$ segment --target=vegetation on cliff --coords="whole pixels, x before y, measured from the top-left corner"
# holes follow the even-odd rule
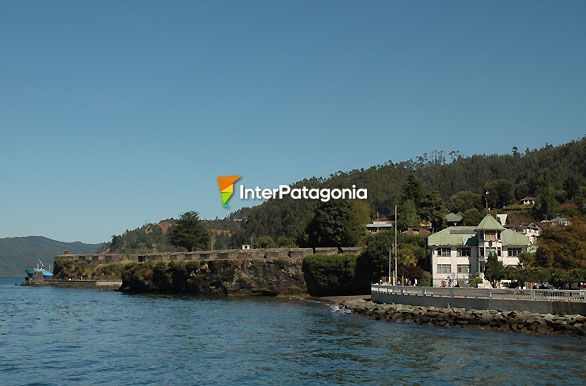
[[[293,294],[301,294],[307,292],[301,268],[301,261],[286,259],[264,260],[256,259],[252,260],[244,259],[218,259],[211,260],[156,262],[133,263],[124,265],[122,273],[122,290],[131,292],[183,293],[196,295],[235,296]]]
[[[339,295],[344,295],[368,293],[370,286],[370,282],[364,279],[357,264],[357,256],[351,255],[312,255],[305,257],[303,263],[303,270],[305,279],[307,286],[308,293],[314,296]]]
[[[53,272],[55,278],[62,279],[89,279],[112,280],[120,280],[125,266],[129,261],[122,260],[117,262],[106,263],[91,265],[72,260],[68,255],[55,257]]]
[[[393,232],[387,231],[382,231],[367,237],[365,251],[358,256],[350,255],[311,255],[304,258],[303,269],[309,293],[316,296],[362,294],[369,292],[371,283],[376,282],[383,277],[388,277],[389,252],[392,247],[394,236]],[[402,234],[399,236],[398,263],[398,276],[406,281],[420,285],[431,285],[431,274],[425,270],[428,259],[426,240],[423,236],[413,236]]]

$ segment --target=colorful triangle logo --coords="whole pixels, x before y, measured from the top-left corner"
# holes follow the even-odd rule
[[[217,179],[221,196],[222,206],[227,209],[229,209],[228,202],[232,196],[234,192],[234,183],[238,181],[242,177],[238,176],[218,176]]]

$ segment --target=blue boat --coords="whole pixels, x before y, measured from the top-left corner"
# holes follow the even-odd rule
[[[42,272],[43,278],[46,279],[50,279],[53,277],[53,273],[49,271],[44,269],[44,267],[43,263],[39,260],[39,263],[38,263],[36,268],[29,269],[25,269],[25,273],[27,274],[27,278],[32,278],[35,273],[38,272]]]

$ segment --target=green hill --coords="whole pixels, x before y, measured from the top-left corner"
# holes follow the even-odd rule
[[[410,221],[441,219],[449,211],[476,211],[476,216],[481,216],[487,204],[490,208],[509,213],[509,223],[526,223],[556,216],[581,217],[586,219],[586,136],[578,140],[558,146],[547,145],[539,149],[520,151],[514,146],[509,154],[500,154],[463,156],[457,151],[446,152],[438,151],[422,155],[413,160],[394,163],[390,161],[384,164],[345,172],[339,171],[326,178],[310,178],[294,183],[292,187],[325,188],[348,188],[353,185],[368,189],[368,209],[372,218],[377,215],[391,217],[395,203],[399,206],[400,219]],[[299,244],[300,237],[318,204],[318,200],[296,200],[285,198],[281,200],[269,200],[257,206],[240,209],[224,219],[206,220],[205,225],[214,233],[214,249],[235,247],[252,242],[258,246],[289,246]],[[113,237],[112,242],[104,245],[103,249],[112,252],[149,252],[156,248],[159,252],[179,250],[170,243],[167,230],[174,225],[174,219],[166,219],[157,224],[149,224]],[[420,187],[413,194],[422,196],[412,203],[411,213],[405,204],[405,187],[408,180]],[[528,196],[536,197],[536,208],[519,205],[519,200]],[[446,224],[434,224],[434,230],[440,230]],[[490,195],[485,196],[485,191],[490,191]]]
[[[491,191],[489,206],[501,209],[527,196],[538,197],[537,211],[531,211],[527,219],[534,217],[538,219],[559,215],[572,216],[583,216],[586,206],[586,137],[558,146],[547,145],[539,149],[520,151],[514,146],[508,154],[475,155],[463,157],[458,151],[445,152],[439,151],[423,154],[415,159],[396,163],[389,161],[384,164],[347,172],[339,171],[326,178],[311,178],[292,184],[297,187],[347,188],[353,185],[368,189],[368,203],[371,209],[371,215],[377,213],[391,217],[395,204],[400,204],[404,186],[409,176],[413,176],[420,181],[423,192],[437,192],[444,210],[456,210],[465,211],[466,207],[457,208],[455,202],[459,202],[457,194],[471,196],[475,207],[483,209],[485,205],[483,197],[487,190]],[[229,218],[242,220],[241,225],[232,242],[236,245],[247,242],[251,237],[268,236],[275,240],[296,239],[316,207],[318,201],[284,199],[280,200],[269,200],[260,205],[250,208],[244,208],[232,214]]]
[[[26,237],[0,238],[0,274],[5,275],[20,274],[24,274],[23,270],[31,267],[35,267],[40,258],[46,266],[52,265],[54,256],[61,254],[66,250],[72,253],[95,253],[103,244],[88,244],[80,242],[63,242],[54,240],[40,236],[29,236]]]

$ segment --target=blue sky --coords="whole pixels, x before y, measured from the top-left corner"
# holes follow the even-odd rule
[[[586,1],[574,1],[192,1],[0,1],[0,237],[42,235],[65,241],[101,242],[130,228],[195,209],[208,219],[228,214],[220,205],[216,175],[243,175],[245,184],[269,186],[385,162],[405,160],[435,149],[458,150],[465,154],[509,152],[513,145],[522,149],[566,142],[586,133]]]

